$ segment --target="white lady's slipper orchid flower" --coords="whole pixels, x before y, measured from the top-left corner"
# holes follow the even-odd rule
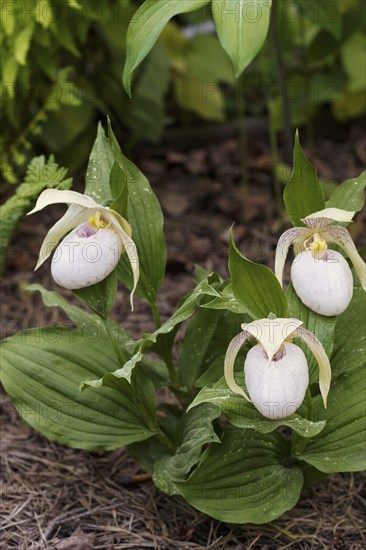
[[[56,247],[51,266],[51,273],[55,281],[62,287],[74,290],[94,285],[107,277],[116,267],[122,253],[126,252],[130,262],[133,274],[134,284],[131,294],[131,305],[133,309],[133,296],[139,277],[139,262],[135,244],[131,238],[131,228],[128,222],[117,212],[107,207],[101,206],[90,197],[74,191],[47,189],[40,194],[34,209],[28,214],[32,214],[51,204],[64,203],[70,205],[63,217],[51,228],[43,241],[35,270],[39,268]],[[67,233],[69,234],[58,244]]]
[[[297,294],[303,303],[312,310],[322,315],[328,316],[339,315],[347,308],[352,298],[353,290],[353,277],[348,263],[340,253],[334,250],[328,249],[328,243],[333,243],[341,247],[347,254],[353,265],[364,290],[366,290],[366,266],[359,254],[347,229],[338,225],[333,225],[337,222],[351,222],[355,213],[335,208],[328,208],[308,216],[302,220],[306,227],[298,227],[287,230],[279,239],[276,252],[275,267],[275,274],[282,286],[283,270],[289,247],[293,244],[296,255],[291,268],[291,280]]]
[[[312,333],[301,327],[302,321],[291,318],[277,318],[275,319],[264,319],[241,325],[243,332],[239,333],[230,343],[226,353],[224,368],[226,383],[233,392],[241,395],[253,404],[262,415],[271,419],[279,419],[288,417],[296,411],[303,401],[309,383],[308,364],[302,349],[290,341],[294,338],[301,338],[308,346],[314,355],[319,367],[319,384],[325,408],[331,380],[331,370],[329,360],[321,343]],[[249,397],[245,392],[236,382],[234,376],[234,368],[235,360],[240,349],[247,340],[254,336],[258,342],[248,353],[244,364],[245,382]]]

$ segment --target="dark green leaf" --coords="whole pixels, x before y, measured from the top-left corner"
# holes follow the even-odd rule
[[[85,194],[90,196],[99,204],[111,201],[112,197],[110,186],[110,173],[114,164],[114,156],[108,139],[100,122],[97,131],[97,136],[92,149],[89,159],[86,176]]]
[[[235,298],[246,310],[253,319],[257,319],[266,318],[271,312],[278,317],[286,317],[287,309],[287,301],[282,289],[278,281],[270,269],[265,266],[251,262],[242,256],[236,246],[231,231],[230,238],[229,269],[232,280],[232,287]]]
[[[20,333],[1,344],[2,363],[1,380],[18,411],[25,421],[48,438],[71,447],[93,450],[112,449],[150,437],[157,432],[155,417],[154,390],[152,383],[147,379],[133,379],[131,384],[124,380],[115,380],[111,386],[80,393],[80,384],[86,379],[101,376],[108,371],[119,367],[109,341],[101,333],[59,328],[48,329],[35,329]]]
[[[289,448],[287,443],[279,433],[262,435],[254,431],[230,427],[226,429],[221,445],[213,445],[205,451],[199,465],[185,482],[175,482],[180,493],[189,503],[199,510],[221,521],[233,523],[264,523],[274,520],[297,503],[303,483],[303,475],[299,467],[285,465],[289,454]]]
[[[218,417],[220,413],[217,408],[206,404],[183,415],[181,423],[178,426],[178,432],[180,436],[179,444],[175,453],[173,456],[167,454],[163,457],[158,459],[154,467],[153,480],[160,489],[169,494],[174,494],[179,493],[174,482],[185,479],[192,468],[200,459],[202,452],[202,446],[211,443],[219,443],[220,440],[215,433],[211,422]]]
[[[117,278],[116,271],[114,271],[102,281],[94,285],[73,291],[77,297],[88,305],[91,309],[104,318],[107,318],[113,306],[117,289]]]
[[[144,335],[143,339],[137,345],[134,355],[126,362],[122,368],[106,374],[106,376],[98,380],[85,381],[85,386],[99,387],[103,385],[110,377],[123,378],[130,380],[132,372],[136,364],[141,361],[143,351],[146,347],[150,347],[158,341],[159,336],[164,335],[168,335],[175,330],[177,326],[190,317],[194,313],[197,303],[203,295],[216,296],[216,292],[210,284],[210,280],[215,278],[215,275],[210,275],[200,283],[186,299],[168,321],[153,333]]]
[[[123,76],[123,84],[128,94],[131,95],[131,84],[133,73],[136,68],[151,50],[168,21],[174,16],[181,13],[185,13],[196,10],[209,3],[211,0],[168,0],[146,0],[134,15],[127,32],[127,56]]]
[[[329,199],[326,204],[326,208],[333,207],[345,210],[357,212],[362,210],[364,205],[364,192],[366,185],[366,171],[363,171],[358,178],[353,178],[344,182],[336,188]]]
[[[137,289],[137,293],[151,302],[154,302],[165,273],[166,259],[166,245],[163,230],[163,215],[158,201],[148,181],[138,168],[123,155],[109,122],[108,133],[115,160],[124,173],[124,177],[127,182],[128,196],[127,219],[132,228],[132,236],[137,248],[140,265],[140,279]],[[121,258],[117,270],[118,276],[128,287],[132,289],[132,275],[129,262],[125,253]]]
[[[213,388],[203,388],[191,404],[190,409],[202,403],[210,403],[217,406],[228,419],[231,424],[240,428],[248,428],[253,429],[261,433],[268,433],[273,431],[282,426],[286,426],[291,428],[297,433],[303,437],[313,437],[322,431],[325,425],[325,421],[312,422],[296,413],[284,419],[272,420],[263,417],[253,404],[245,400],[242,396],[235,394],[228,388],[224,378],[222,378],[211,387]],[[237,378],[242,380],[241,384],[244,388],[244,374],[237,374]]]
[[[284,191],[284,200],[287,213],[294,226],[299,226],[303,225],[301,219],[310,214],[325,209],[325,204],[324,193],[315,169],[305,156],[300,144],[298,132],[296,134],[293,161],[293,171]]]
[[[313,407],[317,420],[323,419],[327,421],[325,428],[319,436],[310,441],[303,451],[295,451],[295,457],[304,460],[321,471],[327,473],[357,471],[366,469],[366,371],[365,366],[353,371],[349,374],[345,373],[338,379],[335,386],[331,389],[328,399],[328,408],[324,410],[320,395],[313,399]]]
[[[338,317],[335,329],[334,342],[334,348],[331,361],[332,367],[332,375],[334,379],[343,373],[362,368],[365,363],[366,355],[366,295],[361,287],[355,287],[353,297],[351,303],[345,312]]]
[[[229,311],[206,309],[200,308],[190,323],[185,334],[181,349],[179,364],[179,370],[181,374],[181,379],[184,385],[188,387],[190,391],[194,391],[196,380],[217,357],[225,355],[226,350],[231,339],[241,331],[240,324],[245,321],[243,315],[234,314]]]
[[[304,305],[297,295],[291,283],[286,290],[286,296],[288,301],[289,311],[288,315],[293,318],[298,319],[303,321],[303,327],[307,329],[315,335],[321,342],[329,358],[331,357],[333,349],[335,338],[334,332],[337,318],[320,315],[311,310]],[[295,342],[305,353],[309,366],[310,383],[317,382],[319,378],[319,373],[318,366],[313,354],[305,343],[300,338]]]
[[[270,20],[271,3],[266,0],[258,0],[255,2],[248,0],[212,0],[212,12],[218,36],[222,45],[229,55],[233,63],[236,77],[239,77],[242,72],[253,60],[261,48],[264,42],[268,32]]]

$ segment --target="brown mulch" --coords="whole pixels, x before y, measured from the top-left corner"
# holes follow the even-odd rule
[[[180,498],[167,496],[160,492],[129,457],[124,449],[106,453],[94,453],[69,449],[49,442],[22,423],[6,395],[1,392],[1,514],[0,541],[2,549],[34,550],[39,549],[69,550],[158,548],[162,550],[189,549],[320,549],[360,550],[366,546],[366,473],[332,475],[304,493],[295,508],[269,525],[232,526],[215,521],[193,509]],[[275,245],[279,234],[286,226],[286,219],[277,219],[273,193],[270,157],[266,141],[251,142],[249,162],[246,171],[249,181],[249,189],[242,186],[241,155],[235,138],[188,151],[168,151],[155,148],[136,161],[149,178],[161,201],[166,219],[165,229],[168,242],[167,276],[159,296],[159,306],[164,320],[172,313],[178,301],[193,285],[194,264],[227,275],[228,228],[235,221],[235,236],[240,248],[250,259],[273,266]],[[36,274],[32,271],[40,243],[47,229],[58,218],[61,208],[25,220],[12,242],[7,268],[1,290],[2,338],[29,327],[69,323],[60,311],[45,308],[38,295],[29,295],[23,288],[31,282],[42,283],[46,288],[60,291],[50,278],[48,265],[44,266]],[[338,183],[361,172],[364,152],[360,130],[356,126],[345,141],[335,142],[324,137],[311,156],[322,177]],[[118,293],[113,315],[123,326],[137,337],[153,328],[148,305],[137,299],[135,311],[130,313],[127,294],[122,287]],[[351,228],[360,246],[365,246],[365,215]]]

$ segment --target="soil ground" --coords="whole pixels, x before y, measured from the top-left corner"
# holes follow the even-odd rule
[[[1,504],[0,548],[25,550],[158,549],[272,550],[285,548],[359,550],[366,546],[366,473],[340,474],[329,476],[315,487],[305,490],[296,508],[269,525],[232,526],[215,521],[194,510],[181,499],[168,497],[156,489],[149,479],[129,457],[125,450],[95,453],[73,450],[51,443],[21,422],[6,395],[1,392]],[[159,306],[163,319],[171,315],[178,301],[193,285],[195,263],[226,276],[228,229],[235,220],[235,237],[241,249],[250,259],[273,266],[275,245],[279,234],[287,227],[286,218],[279,219],[276,211],[270,155],[265,139],[251,141],[245,173],[250,185],[244,186],[239,145],[236,139],[229,139],[191,150],[150,149],[135,160],[150,180],[163,206],[168,250],[167,276],[159,297]],[[8,263],[1,290],[2,338],[29,327],[68,323],[62,312],[45,308],[38,295],[30,295],[24,289],[27,284],[37,282],[49,289],[60,291],[50,277],[48,264],[34,274],[33,269],[40,243],[46,232],[63,210],[56,207],[35,218],[24,220],[10,247]],[[307,151],[323,179],[337,183],[358,175],[366,162],[365,139],[359,126],[355,125],[344,131],[323,133],[312,151]],[[131,314],[126,291],[120,288],[113,315],[123,326],[137,337],[153,328],[150,312],[143,300],[136,300],[136,310]],[[360,247],[366,244],[365,215],[361,214],[350,229]]]

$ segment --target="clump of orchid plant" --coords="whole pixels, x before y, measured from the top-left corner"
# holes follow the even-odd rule
[[[62,218],[50,229],[41,246],[39,257],[35,270],[39,268],[55,249],[51,265],[51,273],[56,283],[65,288],[73,290],[84,288],[98,283],[105,279],[116,267],[123,252],[127,254],[133,272],[134,284],[131,294],[131,308],[133,304],[133,296],[139,277],[139,265],[138,256],[135,244],[131,237],[132,232],[129,223],[119,213],[114,210],[96,203],[92,197],[73,191],[47,189],[41,193],[33,210],[29,214],[35,213],[50,205],[60,203],[68,204],[69,208]]]
[[[301,320],[290,318],[269,318],[241,324],[243,331],[232,339],[226,353],[224,370],[227,384],[233,392],[241,395],[246,399],[252,402],[262,415],[273,420],[289,417],[302,405],[309,382],[308,365],[304,352],[291,341],[295,338],[300,338],[305,342],[316,358],[319,369],[319,384],[325,408],[330,385],[331,377],[331,370],[329,360],[321,343],[314,334],[303,328]],[[255,337],[257,344],[249,350],[244,364],[245,380],[246,387],[250,397],[246,393],[235,381],[234,372],[234,363],[240,349],[249,339]]]
[[[160,318],[157,295],[164,278],[167,258],[161,207],[145,176],[123,154],[109,124],[107,135],[100,125],[86,175],[86,195],[70,191],[47,190],[41,194],[31,214],[51,204],[64,203],[70,207],[61,219],[50,229],[41,247],[37,268],[53,253],[51,273],[60,286],[75,290],[76,297],[89,306],[91,312],[68,303],[62,295],[33,284],[29,291],[40,291],[46,306],[62,308],[76,327],[44,327],[42,331],[31,329],[12,336],[1,343],[1,381],[19,412],[30,425],[51,440],[70,447],[98,451],[128,446],[128,451],[162,491],[185,498],[195,508],[219,520],[234,523],[263,523],[272,521],[297,504],[302,488],[328,473],[354,471],[365,469],[365,434],[365,294],[353,280],[348,262],[331,244],[339,245],[348,255],[364,288],[366,269],[346,228],[339,224],[351,222],[354,213],[337,207],[343,205],[358,211],[363,208],[363,178],[346,181],[329,200],[338,208],[327,208],[322,186],[296,139],[294,163],[298,169],[285,187],[285,204],[288,217],[296,227],[285,232],[278,242],[275,271],[243,257],[230,234],[229,279],[197,268],[195,288],[180,301],[175,312],[163,323]],[[156,329],[137,338],[110,316],[119,280],[135,292],[151,311]],[[292,244],[296,253],[291,272],[292,284],[283,292],[282,276],[287,253]],[[188,323],[182,340],[175,346],[175,338],[183,322]],[[235,371],[235,364],[242,355],[243,368]]]
[[[350,223],[356,213],[336,208],[327,208],[304,217],[302,221],[306,227],[297,227],[287,230],[279,239],[276,252],[275,267],[275,274],[282,286],[283,270],[289,247],[293,244],[296,255],[291,268],[291,280],[297,294],[304,304],[317,313],[327,316],[340,315],[348,306],[353,296],[353,278],[351,270],[346,260],[339,252],[328,247],[330,243],[336,244],[345,251],[353,265],[362,287],[366,291],[366,266],[358,252],[350,235],[346,228],[336,224],[340,222]]]

